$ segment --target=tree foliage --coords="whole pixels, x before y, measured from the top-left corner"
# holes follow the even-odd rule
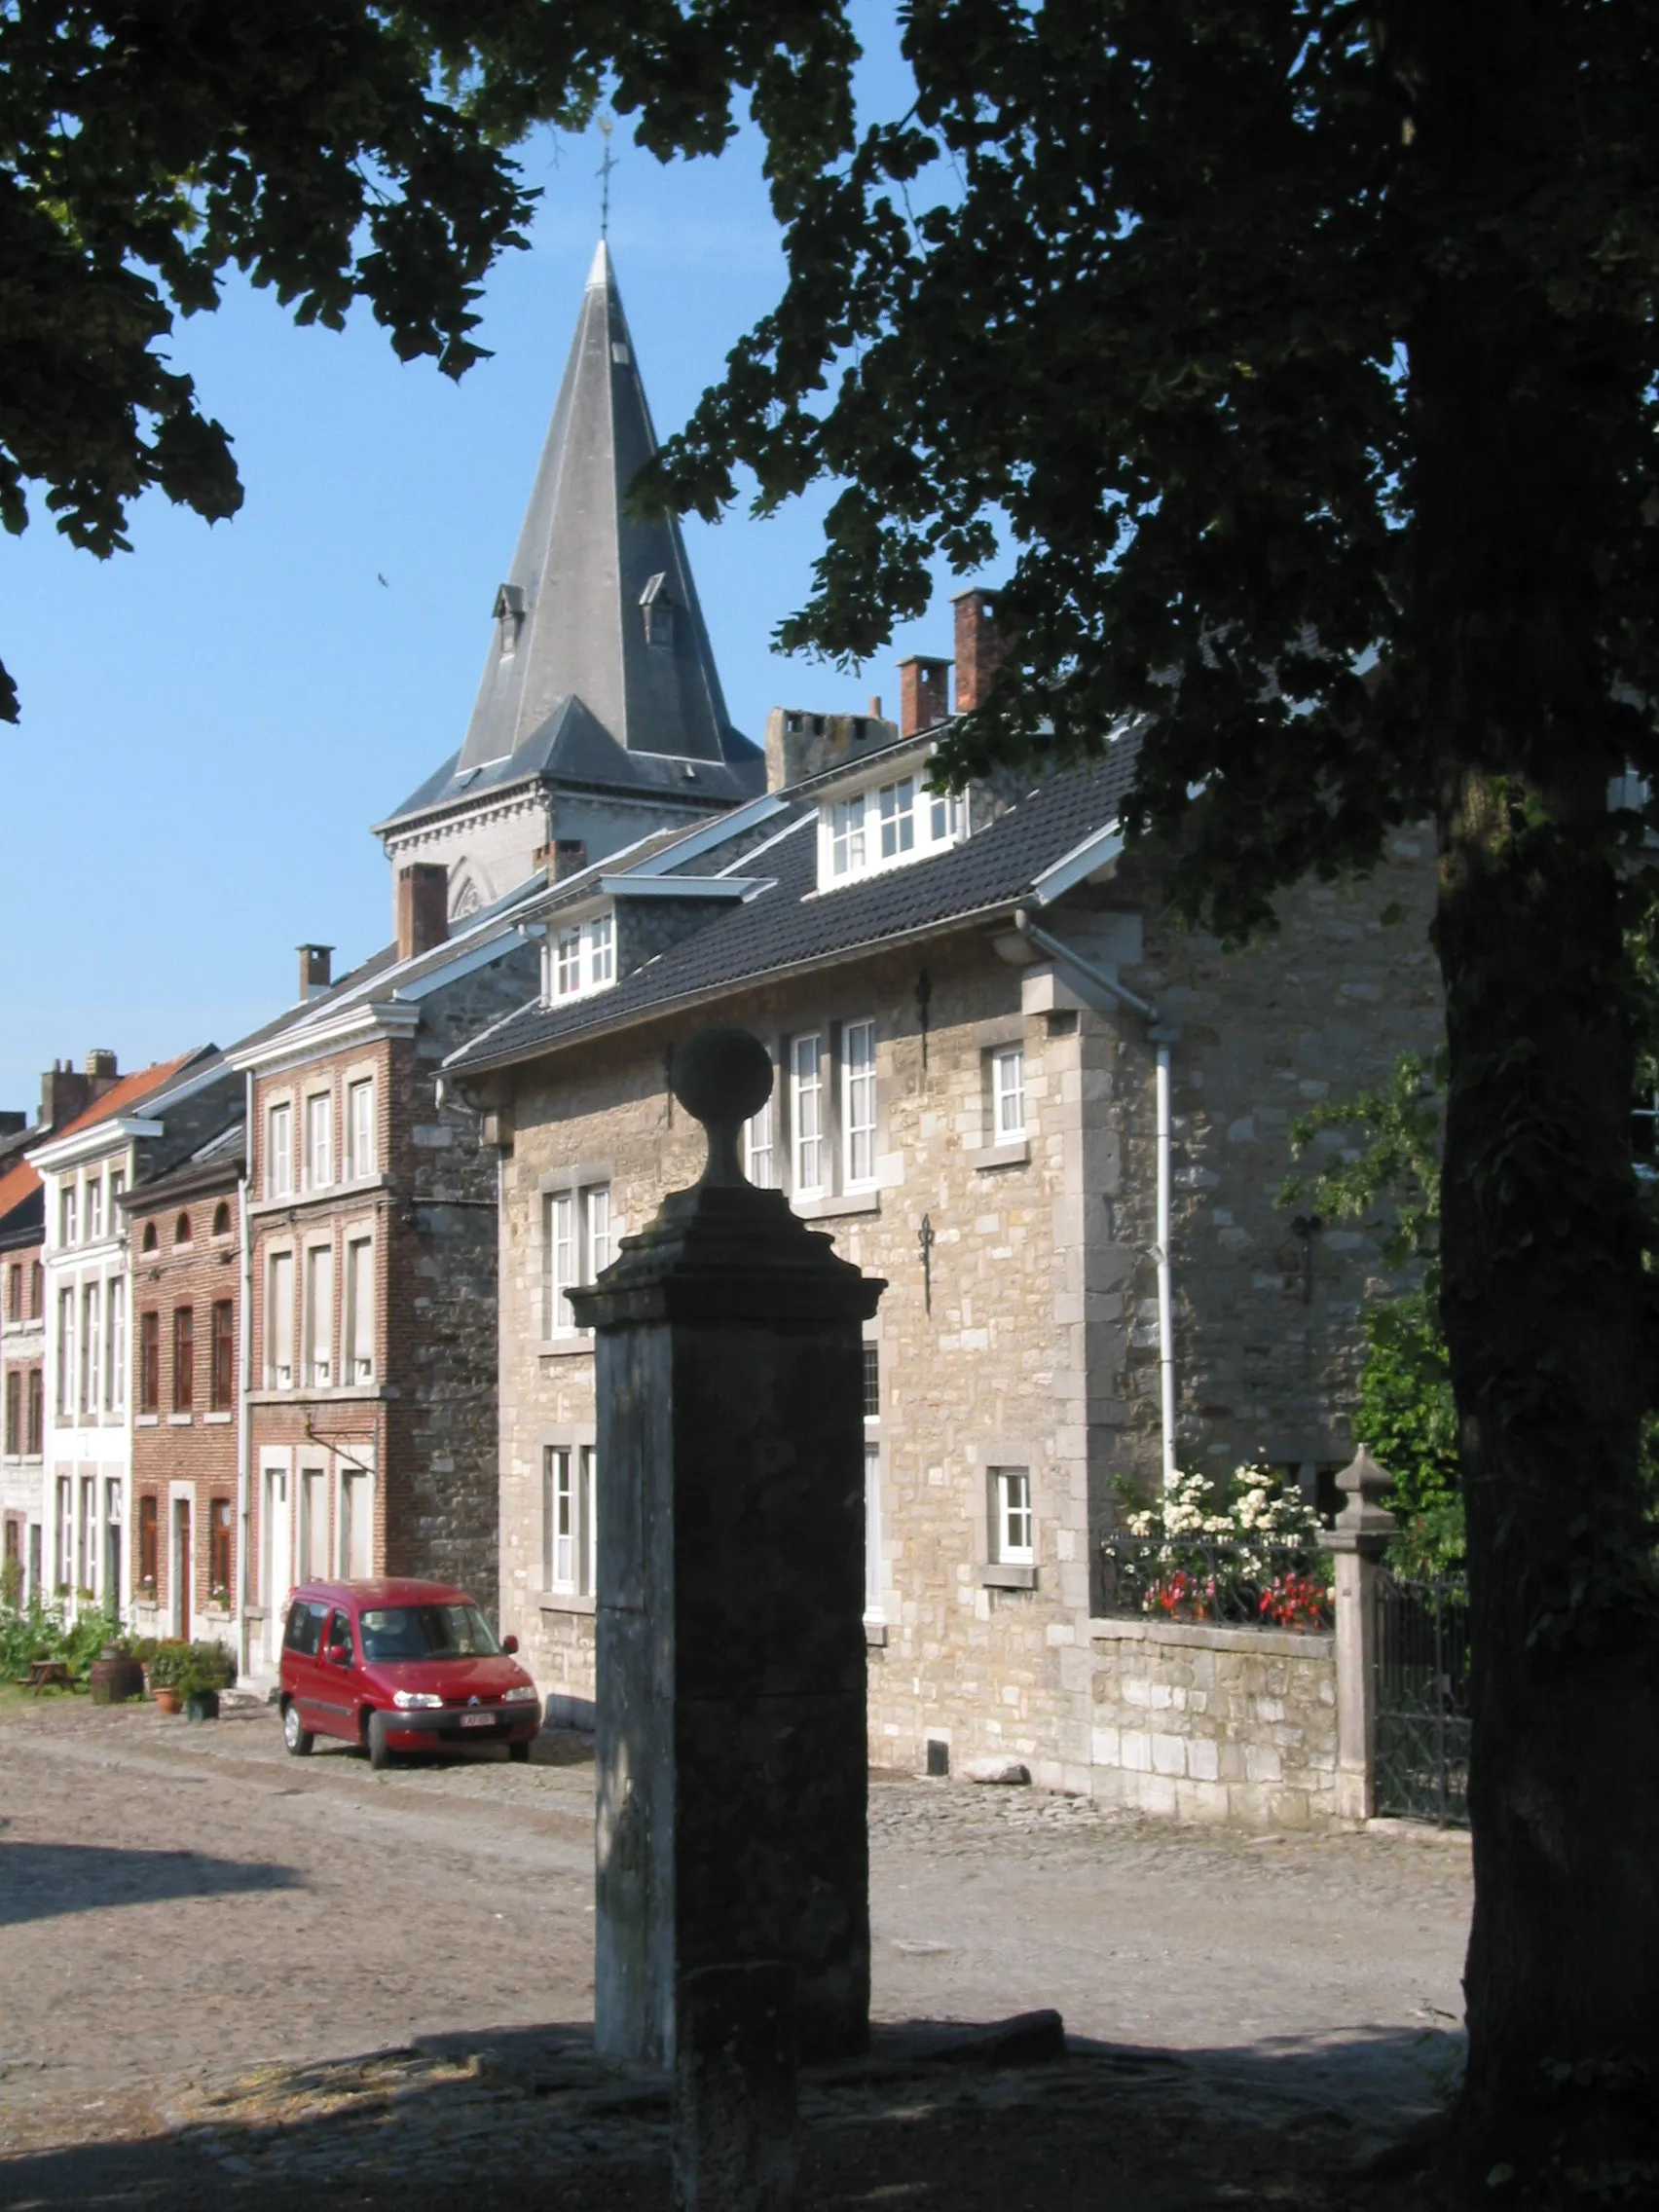
[[[228,269],[272,291],[299,321],[340,328],[353,302],[365,302],[404,361],[429,355],[452,377],[479,358],[477,299],[495,256],[520,243],[533,199],[509,147],[537,124],[581,125],[608,82],[655,153],[719,151],[742,88],[791,159],[818,146],[828,113],[810,88],[845,78],[852,43],[838,13],[792,3],[681,9],[666,0],[531,6],[489,0],[419,0],[409,5],[329,0],[0,0],[0,524],[15,535],[27,527],[31,483],[69,541],[100,557],[129,547],[128,510],[152,486],[212,522],[236,513],[242,498],[226,426],[203,412],[192,379],[169,363],[175,320],[215,307]],[[0,719],[17,719],[17,690],[0,667]]]
[[[1387,1086],[1344,1100],[1324,1100],[1291,1125],[1292,1154],[1303,1156],[1324,1135],[1350,1139],[1333,1158],[1321,1147],[1315,1174],[1292,1176],[1280,1189],[1279,1203],[1308,1205],[1326,1218],[1363,1220],[1380,1235],[1384,1264],[1414,1277],[1399,1293],[1367,1306],[1363,1322],[1367,1347],[1354,1432],[1393,1478],[1385,1503],[1403,1525],[1389,1551],[1394,1564],[1410,1573],[1441,1572],[1462,1560],[1465,1532],[1458,1466],[1457,1424],[1445,1335],[1439,1319],[1439,1198],[1443,1115],[1443,1091],[1421,1057],[1408,1053],[1397,1061]]]

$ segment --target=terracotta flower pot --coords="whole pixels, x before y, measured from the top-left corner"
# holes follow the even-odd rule
[[[153,1692],[155,1701],[163,1714],[175,1716],[182,1709],[182,1695],[177,1689],[170,1687],[159,1687]]]

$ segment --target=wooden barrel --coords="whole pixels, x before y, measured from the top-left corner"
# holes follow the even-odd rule
[[[94,1704],[109,1705],[141,1698],[144,1693],[143,1668],[136,1659],[106,1646],[105,1652],[92,1664],[89,1677],[92,1699]]]

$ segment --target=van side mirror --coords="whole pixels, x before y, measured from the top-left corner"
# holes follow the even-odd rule
[[[327,1653],[329,1662],[339,1667],[348,1668],[351,1665],[351,1655],[348,1646],[337,1643],[330,1646]]]
[[[501,1648],[505,1655],[515,1655],[520,1647],[517,1636],[509,1635],[502,1640]]]

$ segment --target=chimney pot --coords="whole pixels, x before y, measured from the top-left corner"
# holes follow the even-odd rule
[[[997,668],[1007,653],[1007,642],[995,627],[993,596],[977,588],[958,594],[953,601],[955,619],[956,712],[961,715],[976,711],[987,699]]]
[[[448,937],[448,869],[440,863],[414,864],[399,870],[396,881],[396,950],[399,961],[414,958],[445,942]]]
[[[89,1051],[85,1058],[84,1071],[89,1080],[115,1081],[118,1073],[117,1053],[109,1049],[94,1048]]]
[[[300,999],[306,1001],[320,996],[331,987],[331,963],[332,945],[307,943],[297,947],[300,963],[299,976]]]
[[[910,656],[899,664],[901,687],[900,735],[902,739],[915,736],[943,722],[947,718],[948,661],[921,656]]]
[[[565,881],[585,869],[588,864],[587,848],[584,840],[572,839],[559,839],[554,842],[550,859],[549,882],[554,883]]]

